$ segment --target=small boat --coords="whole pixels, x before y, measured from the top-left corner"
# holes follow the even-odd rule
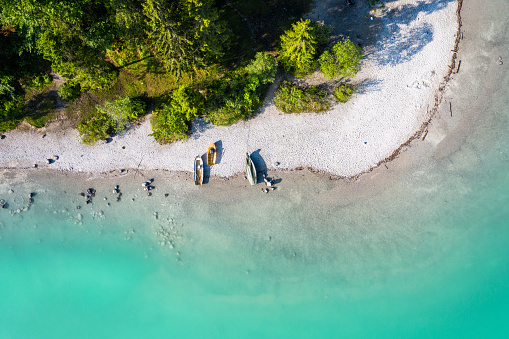
[[[246,153],[246,176],[248,179],[251,185],[255,185],[257,182],[257,173],[256,168],[253,162],[248,153]]]
[[[210,143],[208,148],[207,157],[207,165],[214,165],[216,164],[217,154],[216,155],[217,151],[215,144],[216,143]]]
[[[202,185],[203,181],[203,163],[202,159],[200,155],[198,155],[195,157],[194,166],[194,177],[195,185]]]

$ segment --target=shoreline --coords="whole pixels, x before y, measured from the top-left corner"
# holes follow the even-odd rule
[[[368,132],[374,127],[389,127],[393,121],[390,117],[377,125],[377,116],[360,117],[349,114],[364,103],[373,92],[364,89],[344,106],[336,105],[326,114],[312,114],[286,115],[278,111],[270,101],[271,95],[267,96],[258,116],[229,127],[216,127],[199,120],[193,123],[193,135],[186,143],[179,142],[169,145],[158,145],[146,135],[150,133],[149,115],[141,125],[130,130],[124,135],[114,137],[110,144],[102,143],[95,146],[87,146],[79,143],[75,130],[44,134],[44,130],[29,132],[13,131],[5,133],[8,137],[0,142],[0,146],[8,145],[0,150],[0,170],[38,169],[32,167],[35,162],[38,167],[64,171],[107,175],[121,169],[132,171],[162,170],[172,172],[192,172],[192,159],[199,144],[207,145],[218,140],[223,144],[218,165],[210,169],[210,178],[233,178],[244,172],[241,161],[231,162],[249,150],[252,154],[254,149],[250,145],[250,138],[263,141],[255,144],[261,145],[253,157],[259,170],[290,172],[307,169],[311,172],[330,175],[330,179],[357,178],[394,159],[406,149],[411,142],[422,136],[433,118],[443,98],[443,92],[455,68],[461,29],[461,11],[462,0],[452,1],[456,6],[454,29],[456,37],[447,70],[439,82],[430,83],[423,80],[417,84],[419,90],[434,89],[432,97],[428,99],[426,93],[420,93],[421,108],[409,107],[408,117],[401,129],[407,132],[400,134],[399,128],[392,128],[389,138],[401,140],[387,154],[377,151],[377,147],[387,147],[372,134],[367,133],[375,145],[370,148],[370,157],[356,154],[345,145],[343,151],[350,153],[347,160],[354,161],[353,166],[343,160],[343,169],[335,163],[343,154],[330,147],[332,152],[327,152],[327,143],[340,147],[333,133],[340,131],[346,133],[341,141],[347,141],[349,126],[359,128],[358,118],[365,121]],[[378,66],[387,76],[402,63],[385,64],[385,68],[377,65],[376,53],[384,52],[383,48],[373,52],[365,60],[359,77],[354,78],[352,82],[370,80],[377,74],[372,68]],[[417,1],[399,1],[380,15],[380,24],[390,28],[402,26],[400,22],[383,17],[398,12],[399,7],[410,6]],[[430,19],[436,26],[423,26],[433,34],[434,29],[442,24],[438,15],[451,10],[447,3],[441,8],[432,3],[428,3],[429,11],[437,16]],[[426,59],[432,56],[424,54],[425,44],[409,61],[403,62],[407,66],[413,62],[412,67],[403,69],[404,74],[418,72],[422,65],[416,60],[417,56]],[[288,142],[280,142],[285,136],[274,137],[270,129],[275,125],[284,129],[282,133],[291,133]],[[416,20],[408,22],[410,32],[414,29],[413,25],[421,12],[408,10],[408,14],[415,15]],[[56,154],[60,158],[52,164],[42,165],[44,161]],[[299,155],[299,146],[306,142],[314,143]],[[423,102],[432,102],[432,109],[424,114]],[[345,116],[350,119],[346,128],[337,125],[345,120]],[[363,111],[378,113],[376,109],[372,111],[371,103]],[[328,162],[319,155],[332,154]],[[391,102],[381,102],[379,106],[388,105],[391,112]],[[394,93],[386,91],[381,96],[391,97]],[[392,79],[382,78],[374,80],[382,83]],[[439,41],[442,47],[448,46],[448,41]],[[387,38],[380,32],[380,40]],[[428,47],[428,53],[437,51]],[[398,92],[400,87],[389,88]],[[41,133],[47,136],[42,142]],[[401,39],[406,43],[403,31]],[[409,127],[413,123],[418,129]],[[395,85],[402,81],[398,78]],[[277,123],[286,123],[282,127]],[[353,138],[360,139],[358,134]],[[361,129],[353,130],[358,133]],[[410,97],[416,96],[413,92]]]

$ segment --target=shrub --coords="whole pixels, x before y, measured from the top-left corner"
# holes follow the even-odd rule
[[[209,88],[208,103],[209,111],[208,118],[214,125],[225,126],[231,125],[242,119],[246,119],[252,116],[253,112],[257,109],[261,102],[260,80],[255,76],[248,76],[243,73],[238,73],[222,78],[213,82]]]
[[[258,77],[259,80],[262,85],[271,83],[275,80],[275,76],[277,71],[277,61],[272,55],[267,52],[259,52],[255,55],[255,59],[246,67],[246,71],[251,75]]]
[[[274,102],[276,107],[285,113],[315,112],[319,112],[327,110],[330,108],[330,102],[328,94],[325,90],[321,89],[317,86],[313,86],[309,88],[304,88],[286,81],[284,81],[275,93]]]
[[[331,51],[326,51],[320,56],[319,61],[321,70],[327,78],[332,79],[340,76],[345,78],[354,76],[359,70],[362,53],[360,48],[352,43],[348,37],[333,46]]]
[[[187,140],[188,136],[187,132],[189,129],[185,114],[174,109],[173,105],[168,105],[164,104],[160,110],[155,111],[151,118],[151,122],[153,133],[149,134],[157,141],[162,143],[173,142],[179,140]]]
[[[127,97],[113,102],[106,102],[104,106],[97,105],[95,112],[84,117],[79,123],[77,128],[84,144],[94,144],[96,141],[105,139],[110,134],[115,134],[123,132],[131,122],[140,117],[145,113],[145,102]]]
[[[70,102],[71,101],[77,98],[80,94],[81,90],[81,86],[70,81],[67,81],[60,86],[59,85],[58,91],[58,95],[63,99]]]
[[[180,113],[189,121],[203,114],[205,106],[205,101],[202,95],[186,85],[178,87],[180,89],[173,91],[171,99],[171,106],[176,112]]]
[[[21,120],[24,109],[24,97],[22,94],[18,94],[14,86],[15,81],[12,76],[0,76],[0,131],[10,130],[15,128],[18,122]]]
[[[301,19],[301,20],[293,24],[290,30],[285,31],[281,38],[281,47],[279,52],[279,56],[287,72],[293,72],[297,75],[304,75],[312,71],[314,67],[314,60],[318,43],[317,39],[315,26],[309,19],[305,20]]]
[[[108,116],[110,123],[109,133],[120,133],[124,131],[131,122],[142,116],[145,112],[146,106],[144,102],[140,100],[127,97],[111,102],[106,102],[104,106],[96,106],[97,111]]]
[[[80,122],[77,127],[77,129],[81,137],[81,141],[86,144],[93,144],[97,141],[106,139],[109,129],[110,125],[110,121],[107,115],[99,112],[100,111],[96,111],[84,117]]]
[[[345,103],[347,102],[352,95],[356,90],[356,87],[350,84],[343,84],[339,86],[338,86],[333,89],[333,94],[335,98],[338,102]]]

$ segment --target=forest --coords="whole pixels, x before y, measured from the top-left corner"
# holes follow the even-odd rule
[[[54,118],[64,118],[79,130],[82,142],[90,144],[122,132],[131,124],[151,111],[152,136],[161,143],[188,139],[192,119],[203,117],[215,125],[228,125],[254,116],[278,70],[304,78],[318,68],[329,78],[347,78],[356,74],[362,54],[360,47],[352,44],[347,38],[329,47],[330,26],[300,18],[311,8],[312,0],[50,0],[0,0],[0,131],[15,129],[23,120],[37,129],[46,125]],[[330,105],[329,94],[320,88],[304,88],[284,81],[275,96],[274,103],[285,113],[326,110]],[[356,88],[344,83],[333,90],[337,101],[346,101]]]

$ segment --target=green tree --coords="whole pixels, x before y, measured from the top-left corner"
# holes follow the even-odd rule
[[[248,74],[256,76],[259,80],[261,84],[266,84],[271,83],[275,80],[275,76],[277,71],[277,60],[272,55],[267,52],[259,52],[255,54],[255,59],[245,68]]]
[[[195,69],[219,58],[223,55],[230,33],[224,22],[220,21],[212,0],[180,0],[176,1],[160,0],[147,0],[143,5],[143,12],[146,18],[148,42],[155,56],[163,63],[167,70],[179,76],[184,72]]]
[[[360,61],[362,57],[362,52],[360,48],[352,43],[348,37],[333,46],[331,52],[326,51],[320,56],[319,61],[321,70],[327,78],[332,79],[340,76],[345,78],[352,77],[360,70]]]
[[[315,66],[314,60],[318,45],[315,25],[309,20],[305,20],[301,19],[301,20],[293,24],[290,30],[285,31],[281,38],[281,45],[279,53],[279,57],[283,64],[286,71],[294,72],[297,75],[303,75],[312,71]]]

